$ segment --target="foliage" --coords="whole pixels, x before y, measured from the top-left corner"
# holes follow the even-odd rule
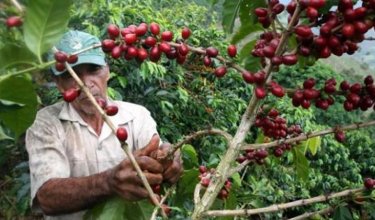
[[[5,192],[1,204],[7,211],[0,214],[7,218],[17,215],[29,214],[29,182],[25,152],[23,148],[22,138],[26,128],[33,122],[39,100],[39,107],[56,102],[60,97],[57,91],[45,79],[38,81],[36,76],[46,77],[30,71],[16,72],[21,69],[36,67],[47,74],[48,63],[43,60],[43,54],[56,42],[67,27],[86,31],[105,39],[107,23],[114,23],[120,26],[156,21],[164,29],[172,30],[177,35],[183,26],[188,26],[193,32],[188,44],[205,47],[216,46],[224,55],[230,34],[231,42],[240,45],[240,54],[235,60],[249,70],[258,70],[260,61],[248,55],[262,29],[256,22],[256,17],[252,12],[254,8],[264,6],[264,1],[220,1],[223,32],[217,26],[217,15],[205,7],[188,1],[115,0],[73,1],[28,1],[23,31],[0,28],[0,166],[16,158],[14,163],[2,170],[11,172],[2,180],[6,187],[0,189]],[[111,67],[111,76],[108,93],[111,98],[133,102],[146,106],[158,123],[158,129],[163,139],[175,143],[194,131],[216,127],[234,135],[238,127],[238,120],[244,112],[248,101],[252,96],[252,87],[244,83],[239,73],[231,70],[223,80],[218,80],[212,73],[214,69],[203,66],[200,55],[191,55],[182,67],[174,62],[163,58],[160,63],[114,60],[108,59]],[[339,143],[331,136],[302,142],[289,153],[280,158],[269,156],[263,166],[253,164],[230,178],[234,184],[227,201],[217,200],[212,208],[222,209],[249,208],[258,208],[273,204],[306,198],[362,185],[362,177],[375,177],[375,157],[374,128],[348,133],[346,143]],[[216,168],[226,150],[225,139],[210,135],[182,147],[185,172],[168,202],[173,209],[173,219],[189,218],[194,207],[192,199],[195,185],[198,181],[198,167],[203,164],[209,168]],[[291,106],[291,99],[287,97],[280,99],[268,97],[261,103],[269,103],[283,113],[283,117],[288,119],[288,124],[298,124],[307,132],[328,128],[344,122],[348,124],[374,118],[374,114],[363,114],[359,112],[346,113],[340,104],[336,104],[326,112],[314,107],[307,110]],[[319,62],[312,66],[306,66],[307,62],[301,62],[300,66],[280,68],[274,79],[283,86],[289,88],[301,87],[304,80],[313,76],[319,83],[334,77],[339,82],[349,77],[343,73],[337,73]],[[122,200],[115,198],[97,206],[87,213],[87,218],[129,218],[128,212],[147,213],[137,203],[131,206]],[[289,218],[308,211],[322,209],[326,205],[319,204],[271,214],[261,214],[258,218],[269,219]],[[331,202],[338,206],[332,218],[341,219],[360,215],[359,210],[338,199]],[[252,128],[246,138],[247,143],[266,141],[260,129]],[[15,13],[15,9],[8,9],[0,14]],[[374,210],[370,203],[364,210]],[[13,87],[17,87],[17,93],[13,93]],[[235,25],[238,18],[241,25]]]

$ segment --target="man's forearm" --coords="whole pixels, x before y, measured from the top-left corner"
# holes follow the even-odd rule
[[[58,178],[49,180],[41,186],[37,194],[35,199],[37,199],[40,206],[46,215],[56,215],[70,213],[86,209],[113,194],[107,182],[111,171],[106,171],[101,173],[86,177],[68,178]]]

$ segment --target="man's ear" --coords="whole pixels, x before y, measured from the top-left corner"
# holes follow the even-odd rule
[[[104,69],[106,72],[106,80],[107,82],[110,78],[110,70],[108,64],[105,66],[104,65]]]
[[[61,86],[60,81],[61,80],[58,76],[54,76],[56,77],[53,77],[53,81],[54,81],[57,87],[57,88],[60,92],[61,93],[65,92],[64,91],[63,87]]]

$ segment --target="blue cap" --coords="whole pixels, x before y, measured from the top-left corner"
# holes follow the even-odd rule
[[[71,54],[78,51],[91,46],[95,44],[101,43],[97,37],[87,33],[75,30],[71,30],[64,34],[60,41],[54,46],[60,51],[62,51],[68,54]],[[81,64],[94,64],[103,66],[106,65],[105,59],[105,55],[100,46],[97,48],[91,49],[82,53],[78,54],[78,61],[73,64],[69,64],[73,67]],[[59,75],[64,72],[57,71],[53,65],[52,67],[52,71],[55,75]],[[54,60],[54,53],[50,53],[47,60]]]

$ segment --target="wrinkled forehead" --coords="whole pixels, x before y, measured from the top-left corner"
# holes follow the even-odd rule
[[[85,72],[88,73],[94,72],[98,70],[103,69],[105,66],[95,64],[85,63],[84,64],[80,64],[76,66],[72,67],[75,73],[79,75]],[[71,76],[71,74],[67,71],[66,71],[56,77],[66,78],[70,78]]]

